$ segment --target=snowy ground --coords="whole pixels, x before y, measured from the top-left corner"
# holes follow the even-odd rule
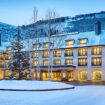
[[[36,90],[51,89],[55,89],[64,88],[68,88],[75,87],[73,85],[69,85],[64,83],[58,82],[43,81],[31,81],[27,80],[29,81],[25,80],[19,80],[21,81],[17,80],[19,81],[15,80],[3,80],[1,81],[0,82],[0,89],[15,89],[30,90]]]
[[[55,91],[39,92],[15,92],[11,91],[13,92],[7,91],[0,91],[0,105],[105,105],[105,86],[99,86],[89,85],[87,86],[76,86],[75,89],[65,90]]]

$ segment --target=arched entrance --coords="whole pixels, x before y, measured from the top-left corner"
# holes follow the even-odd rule
[[[41,74],[41,79],[44,80],[48,80],[48,72],[46,71],[42,71]]]
[[[101,81],[102,79],[102,71],[97,69],[95,70],[93,70],[92,73],[92,80],[95,81]]]
[[[79,70],[78,73],[78,80],[81,81],[87,81],[87,70]]]
[[[66,70],[62,70],[62,81],[68,81],[68,71]]]
[[[68,81],[73,81],[74,79],[74,70],[70,70],[69,72],[68,70]]]

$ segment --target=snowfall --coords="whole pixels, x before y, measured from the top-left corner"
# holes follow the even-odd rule
[[[105,86],[103,85],[85,85],[81,86],[76,86],[74,87],[76,88],[67,90],[49,91],[15,91],[0,91],[0,105],[105,105]],[[40,81],[31,81],[33,82],[27,81],[6,81],[2,80],[4,81],[0,81],[0,88],[15,88],[19,89],[25,87],[25,89],[35,89],[39,88],[41,89],[52,88],[71,87],[72,85],[67,84],[58,82],[54,82],[44,81],[46,82]],[[22,86],[19,85],[23,84],[22,85]]]

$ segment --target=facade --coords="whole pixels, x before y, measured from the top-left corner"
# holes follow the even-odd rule
[[[32,70],[34,79],[43,80],[49,80],[60,81],[64,80],[69,81],[96,81],[100,82],[101,81],[105,81],[105,12],[99,12],[101,13],[97,13],[82,15],[76,16],[72,18],[71,18],[65,22],[64,31],[60,34],[56,34],[49,37],[47,36],[40,37],[32,39],[27,40],[29,39],[24,40],[24,47],[25,45],[24,51],[28,51],[27,42],[28,41],[29,41],[30,51],[31,53],[31,57],[30,61],[32,65]],[[10,59],[9,52],[10,51],[11,51],[10,47],[7,47],[5,53],[1,53],[1,54],[0,58],[4,60],[1,60],[0,66],[2,65]],[[3,79],[3,75],[8,75],[12,72],[7,68],[9,67],[3,66],[0,71],[0,79]],[[6,53],[8,57],[9,55],[9,58],[4,58]],[[2,58],[1,56],[5,55]],[[5,70],[2,69],[4,68]]]

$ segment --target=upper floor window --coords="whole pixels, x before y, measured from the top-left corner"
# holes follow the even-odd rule
[[[38,51],[33,51],[32,53],[32,57],[38,57]]]
[[[0,61],[0,68],[4,67],[3,66],[3,61]]]
[[[93,58],[92,59],[92,66],[101,66],[102,65],[102,61],[101,57],[95,57]]]
[[[94,49],[93,47],[91,51],[92,55],[101,55],[102,53],[102,48],[100,47],[94,47]]]
[[[7,47],[6,49],[7,51],[11,51],[12,49],[12,47]]]
[[[3,59],[4,58],[4,54],[2,53],[0,53],[0,59]]]
[[[33,60],[33,66],[37,66],[38,65],[38,61],[37,60]]]
[[[35,49],[39,48],[39,44],[33,44],[33,48],[37,48]]]
[[[43,52],[42,50],[42,57],[48,57],[49,55],[49,51],[48,50],[44,50]]]
[[[79,58],[78,61],[78,66],[87,66],[87,58]]]
[[[73,56],[73,49],[65,49],[65,56]]]
[[[6,60],[10,60],[11,57],[10,54],[6,54],[4,55]]]
[[[43,47],[46,48],[50,47],[49,46],[49,43],[47,42],[48,43],[44,43]]]
[[[55,58],[56,57],[60,57],[61,55],[61,50],[54,50],[53,54]]]
[[[55,65],[60,65],[61,64],[61,60],[54,60],[53,63]]]
[[[74,40],[66,40],[66,46],[69,46],[74,44]]]
[[[49,60],[43,60],[43,66],[47,66],[49,62],[47,61]]]
[[[87,48],[79,48],[78,51],[78,55],[81,56],[86,56],[87,54]]]
[[[73,59],[65,59],[65,64],[68,65],[72,65],[73,63]]]
[[[87,44],[88,39],[86,38],[82,38],[84,39],[79,39],[79,44]]]

